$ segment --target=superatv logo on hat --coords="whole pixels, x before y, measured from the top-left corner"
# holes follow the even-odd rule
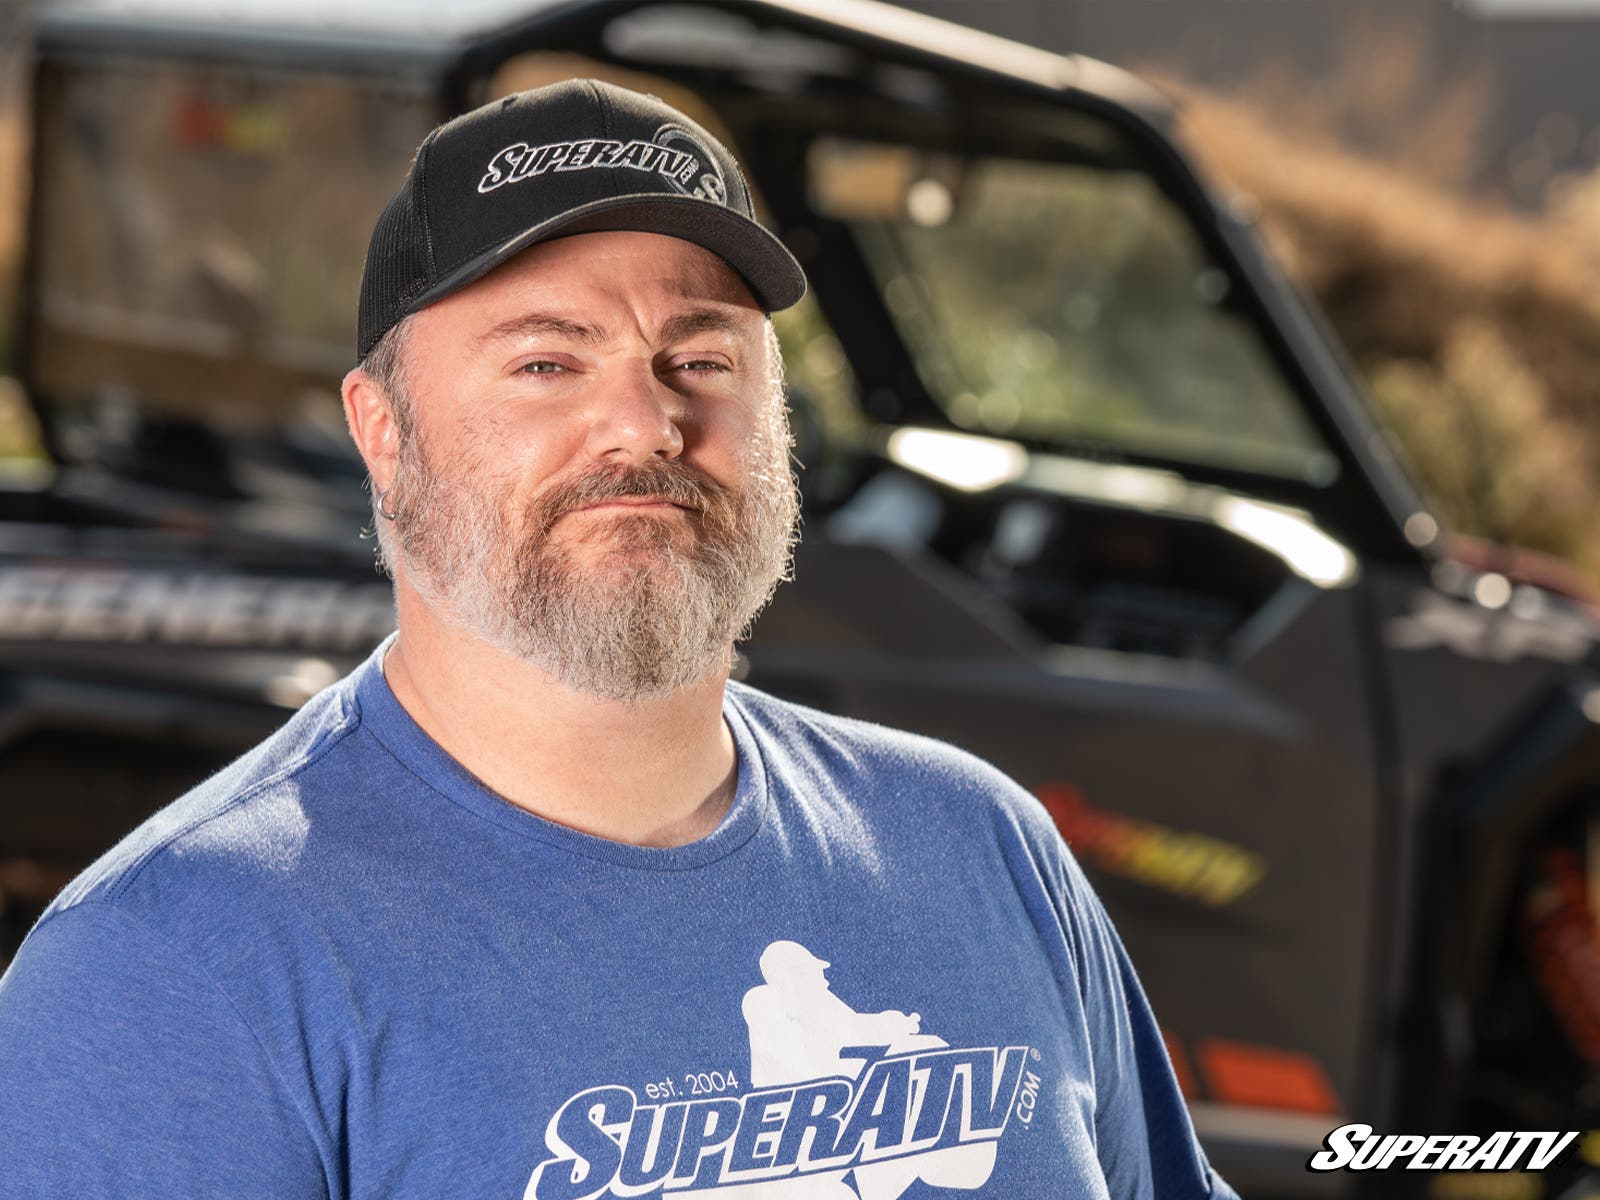
[[[541,242],[580,234],[632,231],[685,239],[719,257],[740,277],[761,309],[769,313],[796,303],[806,291],[802,269],[780,240],[756,221],[750,188],[729,149],[688,115],[652,96],[593,79],[572,79],[504,97],[445,122],[422,140],[409,174],[375,223],[361,286],[357,325],[357,356],[364,359],[386,332],[408,316],[471,285],[501,264]]]
[[[519,141],[500,149],[490,160],[476,190],[484,194],[509,183],[517,183],[552,171],[563,172],[597,169],[630,169],[659,175],[677,192],[721,204],[727,202],[727,185],[713,158],[682,125],[664,124],[649,141],[592,138],[532,145]]]

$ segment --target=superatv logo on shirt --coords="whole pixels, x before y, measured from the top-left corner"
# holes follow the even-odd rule
[[[481,194],[551,172],[625,168],[658,175],[675,191],[725,205],[728,191],[719,166],[688,129],[671,123],[661,126],[649,141],[591,138],[536,145],[519,142],[504,147],[491,158],[477,189]]]
[[[657,1192],[731,1200],[895,1199],[918,1181],[935,1188],[977,1189],[990,1179],[1000,1139],[1011,1126],[1031,1123],[1042,1081],[1031,1067],[1038,1057],[1026,1046],[955,1048],[920,1029],[920,1014],[895,1011],[860,1013],[832,993],[823,962],[797,943],[780,940],[769,945],[759,960],[765,982],[746,993],[742,1006],[750,1037],[749,1090],[710,1097],[670,1100],[652,1085],[645,1096],[620,1083],[591,1087],[570,1097],[549,1120],[544,1136],[549,1155],[533,1170],[523,1200],[592,1200],[603,1195],[632,1196]]]

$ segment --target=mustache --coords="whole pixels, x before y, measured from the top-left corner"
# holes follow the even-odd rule
[[[701,516],[727,506],[730,490],[676,459],[653,459],[637,466],[605,465],[592,468],[565,482],[555,485],[536,501],[532,515],[540,532],[548,532],[560,518],[576,510],[614,499],[659,498]]]

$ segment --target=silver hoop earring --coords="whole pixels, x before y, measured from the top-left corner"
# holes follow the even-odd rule
[[[386,506],[386,500],[393,488],[380,489],[376,495],[376,509],[379,516],[393,523],[398,517],[398,511],[390,511]]]

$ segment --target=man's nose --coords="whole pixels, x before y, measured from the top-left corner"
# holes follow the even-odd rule
[[[602,383],[589,433],[589,449],[595,458],[621,457],[634,461],[642,461],[656,455],[674,459],[683,452],[684,440],[681,424],[686,418],[681,397],[657,377],[647,365],[615,370]]]

